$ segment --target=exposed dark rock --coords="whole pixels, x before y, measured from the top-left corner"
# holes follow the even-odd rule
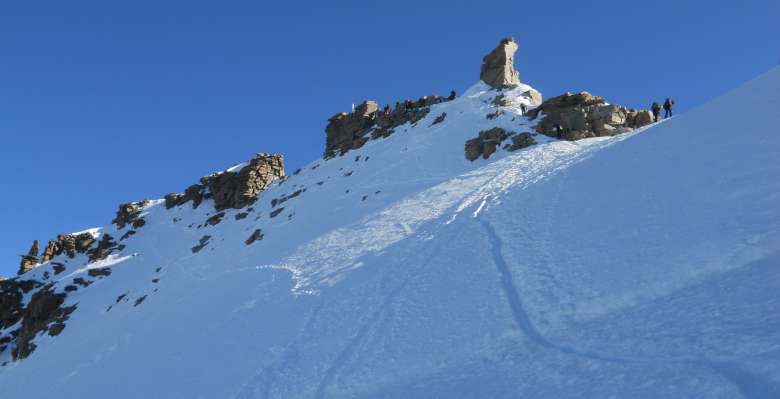
[[[527,115],[532,119],[543,116],[535,128],[538,132],[551,137],[568,140],[577,140],[590,137],[611,136],[627,132],[650,123],[653,117],[647,110],[634,111],[619,105],[609,104],[601,97],[594,96],[586,92],[582,92],[574,94],[568,93],[546,100],[538,107],[529,111]]]
[[[113,237],[106,233],[104,233],[101,238],[96,247],[89,250],[87,252],[90,262],[94,262],[105,259],[113,252],[116,250],[120,250],[124,247],[117,244],[113,239]]]
[[[101,268],[94,268],[87,270],[87,274],[92,277],[100,277],[109,276],[111,273],[111,269],[108,267],[105,267]]]
[[[393,134],[396,128],[406,123],[415,124],[427,116],[430,111],[429,100],[421,101],[417,102],[428,105],[417,105],[412,108],[408,108],[400,107],[388,115],[379,116],[376,121],[377,126],[371,133],[371,138],[374,139],[388,137]],[[423,97],[423,99],[433,98],[435,97]]]
[[[518,46],[513,38],[504,38],[495,49],[483,58],[483,63],[481,66],[480,79],[493,88],[500,89],[519,85],[519,73],[514,67],[514,55],[518,48]]]
[[[378,109],[377,102],[368,100],[355,107],[354,112],[350,113],[341,112],[331,117],[326,128],[326,148],[324,156],[328,158],[338,155],[342,155],[350,150],[362,147],[369,140],[365,136],[374,123],[374,118]]]
[[[24,293],[17,278],[0,281],[0,330],[3,330],[17,323],[23,315],[24,309],[22,301]]]
[[[486,119],[491,120],[492,120],[503,114],[503,111],[501,110],[497,110],[494,112],[486,115]]]
[[[129,224],[136,228],[142,227],[145,223],[145,222],[140,216],[144,209],[149,204],[149,200],[141,200],[143,201],[132,202],[120,204],[115,219],[111,221],[116,225],[118,229],[122,229]]]
[[[139,305],[145,300],[147,296],[145,295],[142,296],[136,299],[136,301],[134,303],[134,307]]]
[[[446,112],[443,112],[442,114],[436,117],[430,126],[432,126],[440,123],[444,121],[447,115]]]
[[[32,269],[39,264],[38,251],[39,253],[39,245],[37,240],[34,240],[32,245],[29,250],[27,255],[23,255],[21,260],[19,269],[17,273],[19,275],[26,273]]]
[[[532,134],[527,132],[524,132],[519,134],[511,136],[512,144],[508,144],[505,148],[509,151],[514,151],[531,146],[537,144],[537,143]]]
[[[280,204],[285,202],[290,199],[295,198],[307,190],[305,189],[300,189],[290,194],[286,195],[285,195],[279,198],[276,198],[272,199],[271,203],[272,207],[275,207]]]
[[[479,132],[478,137],[468,140],[465,144],[465,157],[470,161],[474,161],[481,155],[485,160],[493,153],[494,153],[503,140],[510,136],[504,129],[497,127],[491,129]]]
[[[256,200],[257,196],[276,180],[284,177],[284,164],[282,155],[275,154],[258,153],[249,163],[238,171],[226,171],[214,174],[201,178],[200,183],[189,187],[184,194],[172,193],[165,196],[166,209],[192,201],[194,209],[205,199],[212,198],[216,210],[221,211],[229,208],[240,209],[250,204]]]
[[[90,281],[88,281],[81,277],[77,277],[73,279],[73,283],[76,284],[77,284],[83,287],[86,287],[92,284],[92,282]]]
[[[82,233],[77,235],[67,234],[62,234],[58,235],[57,240],[52,240],[48,242],[46,247],[42,256],[42,262],[45,263],[49,261],[55,257],[65,253],[69,258],[73,258],[78,253],[83,253],[87,252],[96,239],[89,233]]]
[[[204,199],[205,192],[205,187],[200,184],[194,184],[185,189],[184,194],[176,193],[170,193],[164,196],[166,209],[169,209],[175,206],[178,206],[191,201],[193,208],[197,208]]]
[[[339,155],[343,155],[351,150],[360,148],[371,139],[387,137],[394,133],[395,128],[406,123],[415,124],[426,116],[430,111],[430,106],[445,101],[441,96],[422,96],[417,102],[409,100],[402,102],[391,112],[387,114],[378,111],[378,107],[375,101],[366,101],[356,107],[354,112],[350,113],[343,112],[335,115],[329,119],[326,129],[326,146],[324,157],[329,158]]]
[[[64,330],[65,326],[65,324],[60,322],[56,322],[52,324],[51,324],[48,329],[48,334],[51,336],[57,336]]]
[[[207,245],[211,237],[211,236],[207,235],[203,235],[200,240],[198,244],[191,248],[192,253],[197,253]]]
[[[68,285],[64,287],[64,291],[67,292],[77,291],[78,289],[78,287],[74,285]]]
[[[246,245],[250,245],[256,241],[258,240],[262,240],[264,236],[261,229],[256,229],[245,242]]]
[[[270,218],[273,218],[279,215],[284,209],[283,207],[278,209],[277,209],[271,212],[270,214]]]
[[[127,232],[120,237],[120,241],[124,240],[137,233],[136,232],[135,230],[128,230]]]
[[[245,219],[248,215],[248,213],[246,212],[242,212],[235,214],[234,218],[236,219],[234,220],[240,220]]]
[[[52,285],[48,285],[31,296],[32,297],[24,312],[20,329],[16,338],[16,346],[12,353],[14,359],[23,359],[29,356],[35,350],[36,345],[32,342],[35,336],[40,332],[49,330],[51,326],[56,326],[53,331],[55,335],[60,333],[64,327],[64,323],[75,309],[75,306],[65,307],[63,306],[66,294],[62,293],[54,293],[52,289]]]
[[[66,269],[65,268],[64,264],[56,262],[52,262],[52,267],[55,275],[57,275],[64,271]]]
[[[224,212],[220,212],[212,216],[207,219],[206,223],[213,226],[221,222],[221,221],[225,214]]]

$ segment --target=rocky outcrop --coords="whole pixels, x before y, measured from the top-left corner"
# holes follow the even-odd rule
[[[40,284],[36,281],[32,280],[22,280],[18,278],[13,278],[0,281],[0,332],[18,323],[21,319],[24,313],[24,307],[23,300],[24,294],[30,291],[34,286]]]
[[[481,156],[486,160],[493,153],[503,140],[505,140],[509,135],[504,129],[497,127],[491,129],[479,132],[478,137],[468,140],[465,144],[465,157],[470,161],[476,160],[477,158]]]
[[[122,229],[129,224],[133,226],[133,228],[140,228],[145,224],[145,220],[140,216],[142,212],[149,204],[149,200],[141,200],[143,201],[132,202],[120,204],[115,219],[111,221],[116,225],[118,229]]]
[[[371,138],[374,139],[388,137],[393,134],[397,127],[407,123],[415,124],[427,116],[430,111],[430,105],[434,104],[441,97],[433,96],[429,97],[425,96],[411,107],[407,108],[403,104],[388,115],[380,115],[376,121],[376,126],[371,132]]]
[[[493,154],[506,139],[511,138],[511,144],[506,144],[502,147],[509,152],[514,151],[536,144],[536,142],[531,133],[526,132],[518,134],[513,132],[509,132],[499,127],[496,127],[491,129],[479,132],[478,137],[466,141],[465,146],[465,156],[467,160],[473,161],[480,157],[487,159]]]
[[[70,258],[74,258],[77,253],[85,253],[91,246],[94,243],[95,239],[91,233],[82,233],[80,234],[62,234],[58,235],[57,239],[49,241],[42,256],[42,262],[45,263],[56,257],[64,253]]]
[[[537,143],[532,134],[527,132],[522,133],[511,136],[512,143],[504,145],[504,149],[511,152],[537,144]]]
[[[231,208],[240,209],[254,202],[258,195],[262,192],[276,180],[285,176],[283,155],[259,153],[245,166],[237,171],[226,171],[202,177],[199,184],[190,186],[183,194],[172,193],[165,196],[165,206],[169,209],[192,201],[193,208],[197,208],[204,199],[213,199],[216,211],[220,211]]]
[[[97,245],[93,248],[87,251],[89,258],[90,263],[105,259],[112,253],[117,250],[121,250],[125,247],[122,245],[117,245],[112,236],[106,233],[104,233],[101,238]]]
[[[595,96],[587,92],[581,92],[574,94],[568,93],[546,100],[538,107],[529,111],[527,115],[531,120],[543,116],[536,126],[537,132],[553,137],[568,140],[577,140],[591,137],[610,136],[627,132],[639,127],[649,124],[652,120],[651,114],[645,110],[631,110],[619,105],[609,104],[601,97]]]
[[[519,77],[519,73],[514,67],[514,56],[518,46],[513,38],[504,38],[495,49],[483,58],[483,62],[481,66],[480,79],[491,87],[498,89],[517,86],[520,82]]]
[[[530,99],[531,105],[537,106],[541,104],[543,102],[543,98],[541,93],[534,89],[530,89],[523,93],[526,97]]]
[[[427,116],[431,106],[449,100],[446,98],[435,95],[421,97],[417,101],[407,100],[398,103],[395,108],[386,113],[379,111],[376,102],[368,100],[356,107],[354,112],[348,113],[343,112],[335,115],[329,119],[326,129],[326,146],[324,154],[325,159],[343,155],[352,150],[360,148],[370,140],[387,137],[393,134],[396,128],[407,123],[415,124]]]
[[[362,147],[368,140],[367,133],[374,124],[374,120],[378,109],[378,104],[374,101],[369,100],[364,102],[355,108],[354,112],[350,113],[341,112],[329,118],[326,130],[326,148],[324,156],[328,158],[338,155],[342,155],[350,150]]]
[[[26,273],[32,269],[39,264],[38,251],[39,253],[39,244],[37,240],[34,240],[33,244],[29,250],[27,255],[23,255],[21,260],[19,269],[17,273],[19,275]]]
[[[53,285],[50,284],[33,294],[24,311],[21,326],[16,335],[16,346],[12,353],[13,359],[23,359],[27,357],[35,350],[36,346],[32,341],[38,333],[46,331],[53,336],[57,335],[65,328],[64,323],[75,309],[75,306],[67,307],[63,306],[66,295],[65,293],[55,293],[53,290]]]

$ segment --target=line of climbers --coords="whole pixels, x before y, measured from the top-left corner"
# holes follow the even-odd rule
[[[386,104],[382,110],[378,110],[371,115],[372,120],[380,116],[387,116],[394,112],[406,112],[413,111],[420,108],[427,107],[431,105],[454,100],[457,96],[456,91],[453,89],[448,97],[442,97],[435,95],[422,97],[416,101],[409,100],[399,101],[395,102],[395,108],[391,108],[390,104]]]
[[[671,98],[667,98],[663,104],[664,114],[664,118],[668,118],[673,116],[673,107],[676,103]],[[651,107],[651,110],[653,114],[654,122],[658,122],[660,118],[661,105],[654,101]]]

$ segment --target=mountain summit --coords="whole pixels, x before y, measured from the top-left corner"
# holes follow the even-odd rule
[[[123,203],[110,225],[58,236],[40,249],[37,242],[23,255],[18,276],[0,281],[0,384],[4,397],[223,398],[469,398],[722,397],[768,398],[780,396],[780,268],[780,210],[779,115],[774,108],[780,99],[780,69],[776,68],[721,98],[684,115],[653,125],[648,111],[628,109],[587,93],[567,93],[547,99],[520,79],[513,65],[516,42],[506,39],[484,59],[479,82],[457,97],[426,96],[381,110],[373,100],[328,119],[324,155],[298,171],[285,171],[282,155],[259,153],[251,160],[211,175],[166,198]],[[755,116],[749,125],[731,107],[736,102]]]

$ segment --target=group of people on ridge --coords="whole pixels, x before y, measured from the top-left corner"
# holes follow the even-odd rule
[[[673,107],[675,103],[671,98],[667,98],[663,104],[664,114],[664,118],[672,117],[673,113]],[[653,116],[654,122],[658,122],[660,117],[661,106],[657,102],[653,102],[651,109]]]
[[[453,89],[448,97],[444,98],[443,97],[433,96],[433,102],[430,104],[427,103],[428,99],[426,96],[422,98],[416,102],[408,99],[403,101],[403,103],[397,101],[395,105],[395,110],[398,110],[402,108],[406,111],[424,107],[430,105],[440,103],[446,101],[450,101],[454,100],[457,96],[456,91]],[[382,110],[381,115],[385,116],[389,115],[393,112],[393,108],[387,103]]]

